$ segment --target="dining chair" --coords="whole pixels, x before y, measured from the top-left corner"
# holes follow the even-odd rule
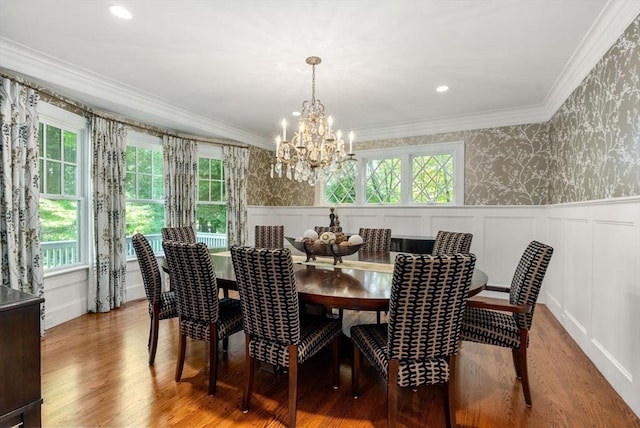
[[[438,231],[433,245],[432,254],[446,254],[469,253],[473,237],[472,233],[453,232],[445,231]]]
[[[359,228],[359,235],[363,238],[364,244],[359,250],[360,253],[389,253],[391,246],[391,229],[379,228]]]
[[[320,235],[325,232],[331,232],[335,233],[338,232],[342,232],[342,227],[340,226],[315,226],[314,229],[317,234]]]
[[[175,241],[163,241],[164,252],[169,266],[170,276],[176,290],[177,304],[177,311],[180,318],[180,332],[179,351],[175,376],[176,382],[180,381],[185,360],[186,342],[187,337],[197,340],[209,342],[209,395],[214,394],[216,389],[218,361],[218,340],[227,338],[232,334],[242,330],[241,304],[239,300],[228,298],[219,299],[217,281],[208,248],[205,243],[187,243]]]
[[[300,316],[298,294],[290,249],[266,249],[233,246],[230,250],[239,293],[242,304],[243,324],[246,343],[246,378],[242,404],[243,412],[248,412],[252,390],[256,360],[282,367],[288,367],[289,383],[289,426],[293,428],[296,424],[297,402],[298,366],[327,346],[332,344],[333,356],[333,387],[338,388],[339,364],[339,343],[341,335],[341,325],[339,320],[318,316]]]
[[[164,241],[168,240],[173,241],[185,242],[192,243],[196,243],[196,235],[192,226],[187,226],[185,227],[166,227],[161,229],[163,240]]]
[[[148,310],[150,318],[150,327],[148,343],[149,355],[149,366],[154,364],[157,347],[159,331],[159,321],[162,320],[177,317],[176,297],[174,291],[163,291],[162,287],[161,274],[156,257],[146,237],[139,233],[135,233],[132,238],[133,247],[136,254],[142,276],[144,288],[148,303]]]
[[[284,225],[255,225],[255,247],[272,249],[279,248],[283,248],[284,244]]]
[[[391,229],[383,228],[359,228],[359,235],[363,238],[364,245],[357,251],[360,253],[386,253],[390,252],[391,244]],[[377,322],[380,323],[381,319],[381,311],[377,311],[376,316]],[[356,319],[362,317],[358,314],[354,315],[350,314],[351,317]]]
[[[511,283],[511,287],[486,286],[485,290],[509,293],[509,300],[484,297],[476,297],[469,299],[468,306],[464,316],[462,335],[463,340],[509,348],[512,350],[512,356],[516,375],[521,381],[526,405],[530,407],[532,403],[528,377],[527,360],[527,348],[529,344],[529,337],[528,333],[531,328],[537,298],[549,263],[553,252],[553,248],[537,241],[532,241],[526,248],[520,259]]]
[[[447,427],[455,426],[455,412],[453,405],[455,388],[456,356],[459,347],[462,319],[473,274],[476,258],[474,254],[436,255],[421,255],[399,254],[395,259],[390,299],[388,323],[351,326],[351,339],[353,343],[352,386],[354,398],[359,396],[359,374],[362,354],[387,381],[387,426],[396,427],[398,417],[398,387],[416,388],[421,385],[433,385],[440,384],[445,387],[445,416]]]

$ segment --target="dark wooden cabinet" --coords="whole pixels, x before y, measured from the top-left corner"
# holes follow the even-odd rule
[[[391,236],[391,251],[398,252],[402,252],[418,254],[431,254],[435,240],[434,238],[403,236]]]
[[[40,305],[43,299],[38,297],[2,286],[0,286],[0,427],[20,425],[26,427],[41,427],[41,362],[40,327]]]

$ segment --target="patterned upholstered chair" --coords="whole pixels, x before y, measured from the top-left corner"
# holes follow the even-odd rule
[[[370,253],[374,252],[379,253],[385,253],[390,251],[391,245],[391,229],[375,228],[359,228],[359,235],[363,238],[364,244],[358,251],[362,253]]]
[[[342,227],[340,226],[315,226],[314,228],[315,232],[319,235],[322,233],[327,232],[331,232],[335,233],[338,232],[342,232]]]
[[[536,301],[549,263],[553,252],[553,248],[537,241],[532,241],[525,250],[516,269],[510,288],[491,286],[487,286],[485,290],[505,292],[509,293],[509,300],[481,297],[475,297],[469,300],[467,309],[465,313],[462,331],[463,340],[511,348],[516,374],[521,380],[524,395],[527,406],[531,406],[532,402],[528,379],[527,358],[527,347],[529,343],[528,333],[531,327]]]
[[[168,227],[162,228],[161,232],[162,232],[163,241],[167,240],[192,243],[196,243],[196,235],[194,231],[193,227],[188,226],[186,227]]]
[[[333,343],[333,362],[334,366],[333,379],[334,387],[338,386],[339,362],[339,343],[341,335],[341,321],[320,317],[306,316],[300,319],[299,302],[290,249],[264,249],[234,246],[230,248],[239,293],[243,308],[243,324],[246,337],[246,381],[242,405],[243,411],[247,412],[249,408],[256,359],[273,365],[289,368],[289,426],[293,428],[296,424],[298,365],[302,363],[328,345]]]
[[[157,348],[159,329],[159,321],[165,319],[177,317],[176,301],[176,297],[173,291],[163,292],[162,287],[161,274],[156,257],[147,239],[141,233],[135,233],[132,238],[132,242],[137,257],[141,272],[146,295],[148,302],[148,308],[150,319],[150,329],[148,342],[149,354],[149,365],[153,365],[155,358]]]
[[[446,254],[469,253],[473,237],[473,234],[469,233],[438,231],[433,247],[432,254]]]
[[[176,290],[177,304],[177,309],[180,320],[180,335],[179,352],[175,376],[176,381],[180,381],[184,364],[187,336],[193,339],[209,342],[209,395],[214,394],[216,389],[218,358],[218,340],[227,338],[232,334],[242,330],[241,304],[239,300],[226,298],[219,300],[217,283],[211,259],[206,244],[202,243],[188,243],[173,241],[163,241],[163,247],[169,267],[171,278]]]
[[[353,393],[356,398],[359,393],[359,373],[361,354],[387,379],[388,427],[396,427],[398,414],[398,387],[417,387],[421,385],[444,384],[446,388],[445,401],[445,416],[448,427],[455,426],[455,411],[452,405],[455,382],[455,362],[459,344],[461,325],[476,258],[474,254],[436,255],[415,255],[401,254],[396,257],[392,283],[388,324],[357,325],[351,328],[351,338],[354,345],[352,372]]]
[[[284,225],[255,225],[255,247],[271,249],[279,248],[283,248],[284,244]]]

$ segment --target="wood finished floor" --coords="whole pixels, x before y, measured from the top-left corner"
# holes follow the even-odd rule
[[[221,354],[217,394],[207,396],[206,344],[189,340],[182,382],[174,382],[178,330],[176,319],[161,321],[159,342],[155,365],[148,367],[147,341],[149,324],[145,300],[129,302],[122,308],[106,314],[88,314],[48,330],[42,344],[42,385],[43,393],[42,422],[44,427],[280,427],[287,422],[287,375],[276,377],[266,367],[256,371],[251,411],[244,415],[240,409],[244,370],[244,334],[232,336],[228,354]],[[531,337],[529,362],[533,407],[525,407],[519,381],[515,379],[510,350],[464,342],[459,358],[458,397],[455,404],[458,427],[640,427],[640,421],[618,396],[544,306],[538,306]],[[331,389],[330,354],[328,350],[302,365],[299,376],[298,427],[386,427],[385,383],[370,365],[363,364],[359,399],[352,399],[349,357],[342,358],[339,390]],[[421,388],[416,392],[400,390],[400,424],[411,427],[444,427],[441,389],[437,388]]]

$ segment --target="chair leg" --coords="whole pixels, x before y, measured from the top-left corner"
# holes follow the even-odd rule
[[[455,404],[455,396],[456,388],[455,390],[456,368],[456,356],[454,355],[450,357],[448,362],[449,366],[449,378],[445,388],[444,401],[446,426],[449,428],[457,426],[456,420],[454,402]]]
[[[388,372],[387,395],[388,417],[387,427],[394,428],[397,426],[398,412],[398,382],[399,360],[395,359],[390,359],[388,365]]]
[[[297,400],[297,393],[298,361],[298,349],[296,345],[288,345],[289,359],[289,427],[296,427]]]
[[[215,393],[217,384],[218,356],[217,354],[218,334],[217,323],[213,323],[208,327],[210,328],[209,357],[209,395],[213,395]]]
[[[149,345],[149,366],[154,364],[157,347],[158,340],[159,320],[159,309],[158,304],[154,304],[153,306],[151,322],[150,330]]]
[[[354,398],[358,398],[359,394],[359,377],[361,358],[361,353],[359,348],[354,343],[353,348],[352,375],[352,394]]]
[[[522,386],[525,398],[525,402],[528,407],[531,407],[532,403],[531,395],[529,385],[528,375],[527,360],[527,349],[528,329],[521,329],[520,333],[520,347],[518,353],[518,366],[521,377]]]
[[[186,336],[180,331],[178,360],[177,361],[175,377],[176,382],[180,381],[183,369],[184,362],[185,358],[186,342]]]
[[[150,319],[150,324],[148,341],[148,345],[147,346],[149,351],[150,349],[151,341],[153,333],[153,317],[151,314]]]
[[[242,407],[243,413],[247,413],[249,409],[250,400],[255,370],[255,360],[250,354],[250,350],[249,346],[251,339],[250,335],[245,335],[245,353],[246,357],[245,362],[245,371],[246,375],[245,388],[244,392],[243,397]]]
[[[376,313],[376,323],[379,324],[381,323],[381,311],[378,310]]]
[[[229,339],[227,336],[226,338],[222,339],[223,351],[223,352],[227,352],[228,351]]]
[[[515,373],[517,379],[521,379],[521,376],[520,371],[518,357],[519,359],[519,352],[517,348],[512,348],[512,357]]]
[[[332,354],[333,363],[334,376],[333,383],[333,388],[338,390],[339,384],[340,360],[340,354],[339,356],[340,349],[339,344],[342,337],[338,336],[334,340],[332,345],[332,349],[333,355]]]

